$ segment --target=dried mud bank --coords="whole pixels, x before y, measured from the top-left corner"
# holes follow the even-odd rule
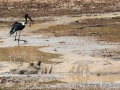
[[[17,90],[15,89],[20,90],[18,89],[26,90],[30,89],[31,90],[31,89],[44,90],[82,90],[80,89],[87,90],[102,90],[100,89],[104,90],[102,89],[107,90],[119,90],[120,84],[116,82],[117,83],[103,82],[105,83],[99,82],[86,82],[88,83],[84,82],[76,82],[68,83],[60,81],[60,80],[59,76],[56,76],[52,74],[52,75],[51,77],[51,73],[50,75],[46,76],[48,75],[34,76],[17,76],[11,77],[13,76],[5,77],[0,77],[1,79],[0,89],[3,90],[7,89],[12,90]]]

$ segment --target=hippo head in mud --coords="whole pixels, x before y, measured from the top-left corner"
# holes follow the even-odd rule
[[[37,74],[50,73],[52,72],[52,65],[50,64],[41,64],[41,61],[37,61],[39,62],[34,62],[28,63],[24,65],[23,65],[20,67],[16,69],[12,69],[11,68],[10,73],[15,74]]]
[[[37,74],[40,69],[41,61],[37,61],[39,62],[31,62],[21,66],[21,67],[15,69],[11,69],[10,72],[10,73],[15,74]]]

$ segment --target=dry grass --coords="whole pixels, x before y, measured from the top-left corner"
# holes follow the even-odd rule
[[[61,83],[66,83],[58,80],[52,80],[54,81],[43,82],[39,82],[39,84],[55,84],[58,83],[56,84]]]
[[[107,19],[90,19],[84,20],[81,22],[77,21],[69,24],[67,25],[63,25],[51,26],[46,29],[43,29],[35,31],[34,33],[39,33],[43,31],[43,32],[47,32],[52,33],[56,36],[63,36],[67,35],[80,36],[92,36],[98,38],[98,40],[102,41],[115,42],[120,42],[120,17],[115,17],[117,18]]]
[[[43,23],[53,21],[54,21],[53,18],[45,18],[40,20],[36,18],[35,23],[40,23],[38,24]]]
[[[0,43],[3,43],[5,41],[0,41]]]
[[[61,55],[57,54],[47,53],[37,50],[40,48],[41,48],[43,47],[28,46],[15,46],[17,47],[12,47],[0,48],[0,54],[1,58],[0,56],[0,61],[20,61],[24,62],[22,61],[26,62],[37,61],[42,61],[42,63],[53,63],[53,62],[49,60],[53,58],[57,58]]]

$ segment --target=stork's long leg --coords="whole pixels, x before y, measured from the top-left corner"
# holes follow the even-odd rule
[[[19,31],[18,43],[19,46],[20,36],[21,31]]]
[[[21,31],[20,29],[18,39],[16,39],[17,33],[16,31],[15,41],[16,40],[18,40],[18,44],[19,46],[19,41],[24,41],[24,43],[28,42],[25,40],[20,40],[20,37]]]
[[[14,42],[15,41],[17,40],[16,37],[17,35],[17,31],[16,33]]]

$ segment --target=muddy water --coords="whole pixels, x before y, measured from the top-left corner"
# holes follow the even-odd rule
[[[13,47],[8,47],[0,48],[0,61],[16,61],[27,62],[38,61],[42,61],[44,63],[50,63],[49,59],[56,58],[60,55],[57,54],[45,53],[38,50],[40,47],[30,46],[17,46]]]

